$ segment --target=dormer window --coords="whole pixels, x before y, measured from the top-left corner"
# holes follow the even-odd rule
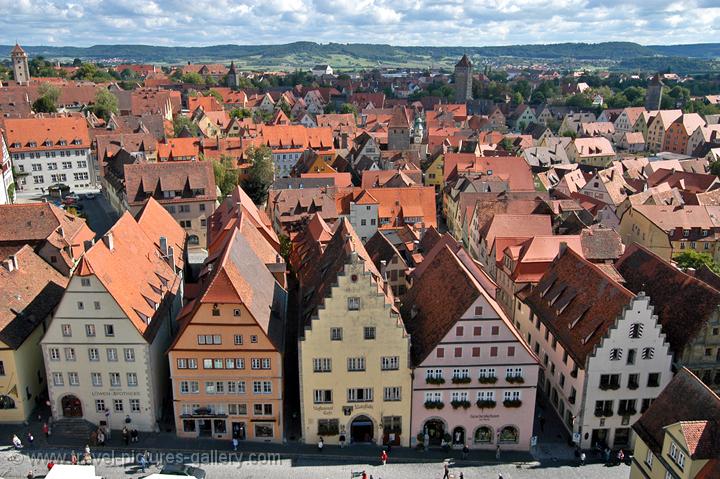
[[[67,144],[66,140],[60,140],[59,143],[62,146],[66,146]]]
[[[44,145],[44,146],[49,147],[53,146],[52,145],[52,141],[50,140],[45,140]]]
[[[37,143],[33,141],[32,141],[28,143],[28,146],[32,148],[37,147]]]
[[[708,230],[702,230],[702,236],[704,237],[708,236],[709,232]]]
[[[683,237],[689,237],[690,234],[690,230],[688,229],[684,229],[683,232]]]

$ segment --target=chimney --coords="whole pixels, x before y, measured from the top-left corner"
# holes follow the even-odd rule
[[[112,231],[108,231],[103,238],[103,240],[110,251],[114,251],[114,242],[113,233]]]
[[[168,245],[167,238],[163,236],[160,236],[159,241],[161,253],[162,253],[163,257],[166,257],[168,253]]]
[[[567,248],[567,242],[563,241],[561,241],[559,245],[559,254],[557,255],[562,255],[565,251]]]
[[[8,258],[8,260],[11,265],[12,269],[17,270],[19,270],[19,264],[18,260],[17,255],[10,255]]]
[[[382,277],[384,281],[387,281],[387,261],[385,260],[381,260],[380,268],[380,272]]]
[[[2,262],[2,263],[5,268],[10,272],[14,271],[14,263],[9,259],[6,260]]]
[[[85,240],[83,243],[83,247],[84,251],[88,251],[93,245],[94,243],[94,239],[90,240]]]
[[[61,226],[59,227],[58,228],[58,234],[62,237],[64,237],[64,230],[62,226]]]
[[[168,249],[167,259],[168,263],[171,267],[174,274],[176,271],[176,265],[174,253],[174,247],[170,246]]]
[[[281,263],[281,260],[282,258],[280,254],[276,254],[276,260],[275,262],[277,263]]]

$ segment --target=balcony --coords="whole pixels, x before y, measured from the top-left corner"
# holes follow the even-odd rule
[[[439,385],[440,384],[444,384],[445,382],[444,378],[440,377],[426,377],[426,383],[429,384]]]
[[[484,400],[481,399],[477,400],[476,405],[481,409],[489,408],[493,408],[496,407],[496,401],[492,400]]]
[[[493,384],[497,382],[497,377],[495,376],[479,376],[478,381],[482,384]]]
[[[510,400],[505,400],[503,401],[503,405],[508,408],[517,408],[521,407],[522,403],[523,402],[519,399],[508,399]]]
[[[471,406],[470,401],[466,400],[454,400],[450,402],[453,409],[457,409],[461,407],[465,409],[467,409]]]
[[[441,401],[425,401],[424,405],[426,409],[443,409],[445,404]]]

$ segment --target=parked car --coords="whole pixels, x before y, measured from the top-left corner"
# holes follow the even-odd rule
[[[189,477],[193,477],[197,479],[205,479],[206,473],[203,469],[196,467],[183,464],[167,464],[162,467],[160,474],[163,475],[182,476]]]
[[[97,196],[93,193],[87,193],[85,196],[86,199],[91,200],[95,198]]]
[[[70,200],[78,201],[80,200],[80,196],[74,193],[71,193],[65,196],[65,200],[72,199]]]

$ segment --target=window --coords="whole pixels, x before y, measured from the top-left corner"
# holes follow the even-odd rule
[[[117,354],[117,350],[114,348],[108,348],[106,352],[107,354],[107,360],[110,361],[117,361],[118,359]]]
[[[52,374],[53,378],[53,384],[56,386],[63,386],[64,384],[64,379],[62,373],[58,372],[55,372]]]
[[[251,361],[251,369],[255,369],[257,370],[261,369],[268,370],[266,369],[271,369],[271,362],[270,358],[252,358]]]
[[[348,402],[373,402],[373,388],[352,388],[347,390],[347,398]]]
[[[99,412],[104,412],[106,409],[105,405],[105,401],[102,399],[96,399],[95,402],[96,412],[101,413]]]
[[[110,324],[106,324],[104,325],[105,335],[108,337],[113,337],[114,335],[114,325]]]
[[[360,298],[356,297],[349,297],[348,300],[348,310],[355,311],[360,309]]]
[[[652,359],[654,355],[654,348],[650,347],[646,347],[642,349],[641,358],[644,359]]]
[[[131,399],[129,400],[130,408],[131,412],[135,413],[140,412],[140,400],[138,399]]]
[[[198,335],[197,340],[199,345],[214,345],[212,344],[218,345],[222,344],[221,337],[220,335]]]
[[[313,372],[331,372],[332,369],[331,364],[331,358],[313,358]]]
[[[81,286],[85,287],[89,287],[91,285],[90,280],[89,278],[81,278]]]
[[[444,358],[444,348],[438,347],[436,350],[436,357],[439,358]]]
[[[386,401],[401,401],[401,387],[384,387],[383,400]]]
[[[627,360],[627,364],[629,365],[633,365],[635,362],[636,354],[637,350],[635,349],[629,349],[628,351]]]
[[[619,360],[622,358],[622,349],[620,348],[612,348],[610,352],[610,360],[614,361]]]
[[[123,404],[123,400],[121,399],[114,399],[113,402],[113,407],[115,412],[123,412],[124,410]]]
[[[258,336],[256,335],[251,335],[250,338],[251,343],[256,344],[254,343],[258,343]],[[216,343],[219,344],[221,343]],[[219,336],[218,337],[219,339]]]
[[[133,387],[137,386],[138,384],[137,374],[133,372],[129,372],[128,374],[127,372],[127,385]]]
[[[90,337],[94,337],[96,334],[95,325],[91,324],[86,324],[85,327],[86,332],[86,336]]]
[[[110,383],[111,387],[120,387],[121,385],[120,377],[120,373],[111,372],[109,375],[110,377]]]
[[[191,220],[180,220],[179,223],[182,228],[191,228],[192,223]]]
[[[620,385],[620,374],[603,374],[600,378],[600,383],[599,388],[603,390],[613,389],[619,389]]]
[[[82,301],[78,301],[77,304],[77,309],[80,310],[84,310],[84,303]]]
[[[507,350],[507,353],[508,357],[513,357],[515,353],[515,347],[513,346],[509,346]]]
[[[61,324],[62,335],[65,337],[70,337],[72,336],[71,325],[67,324],[63,324],[62,326]]]
[[[254,404],[253,411],[254,411],[254,415],[261,416],[271,416],[272,414],[272,404]]]
[[[96,348],[89,348],[88,351],[88,356],[90,361],[99,361],[99,350]]]
[[[464,332],[464,327],[462,326],[457,326],[455,332],[456,336],[463,336]]]
[[[70,372],[68,373],[69,385],[72,386],[79,386],[79,377],[77,372]]]
[[[95,301],[93,302],[94,308],[95,310],[99,310],[101,309],[101,305],[99,301]]]
[[[66,348],[64,349],[65,355],[65,359],[68,361],[75,361],[76,359],[75,352],[74,348]]]
[[[473,335],[476,336],[481,336],[482,334],[482,327],[480,326],[475,326],[473,329]]]
[[[455,347],[454,350],[454,357],[458,358],[461,357],[462,357],[462,347]]]
[[[521,392],[516,390],[512,390],[514,391],[504,391],[504,398],[503,396],[504,401],[517,401],[521,400]]]
[[[134,349],[130,348],[125,348],[124,351],[124,355],[125,361],[130,362],[136,361],[135,360],[135,354]]]
[[[473,347],[472,350],[472,357],[480,357],[480,347]]]
[[[399,370],[399,356],[385,356],[381,358],[381,370]]]
[[[332,403],[332,390],[314,390],[314,404],[327,404]]]
[[[479,371],[479,377],[485,379],[497,378],[496,377],[496,369],[494,368],[480,368]]]
[[[492,326],[491,330],[491,334],[494,335],[494,336],[499,334],[499,326]]]
[[[347,358],[347,371],[365,371],[365,357],[356,357],[352,358]]]
[[[376,336],[376,331],[375,327],[364,327],[364,331],[363,336],[365,340],[374,340]]]
[[[49,348],[49,356],[51,361],[59,361],[60,357],[59,348]]]
[[[647,387],[658,387],[660,384],[660,373],[650,373],[648,376]]]
[[[241,335],[234,335],[234,345],[242,345],[243,343],[243,336]]]
[[[496,357],[498,354],[498,347],[494,346],[493,345],[490,349],[490,356],[492,357]]]
[[[332,341],[341,341],[343,336],[343,332],[342,328],[338,327],[336,327],[330,329],[330,336]]]
[[[97,387],[101,387],[102,385],[102,374],[97,372],[92,372],[91,374],[91,378],[92,386]]]
[[[639,386],[639,374],[629,374],[628,379],[628,388],[631,389],[637,389]]]
[[[654,455],[652,451],[648,449],[645,460],[645,464],[649,467],[652,468],[653,461]]]
[[[630,328],[629,331],[629,337],[633,339],[637,339],[641,337],[642,337],[643,329],[643,324],[641,323],[633,323]]]

